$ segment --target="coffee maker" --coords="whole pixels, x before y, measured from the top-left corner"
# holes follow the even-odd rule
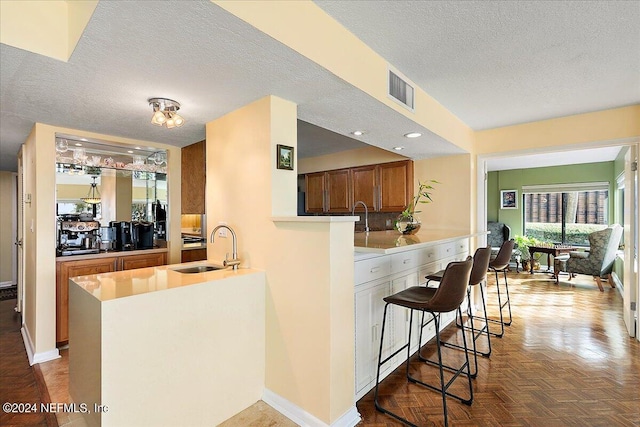
[[[149,249],[153,248],[154,244],[154,224],[151,222],[140,221],[138,222],[132,222],[132,239],[135,249]]]
[[[129,250],[134,250],[134,244],[132,239],[131,224],[130,222],[122,221],[112,221],[108,224],[114,229],[115,238],[114,239],[115,245],[114,249],[118,251]]]
[[[65,215],[58,219],[58,235],[57,254],[60,256],[77,255],[82,254],[99,253],[99,235],[100,223],[97,221],[81,221],[77,218],[69,215]]]

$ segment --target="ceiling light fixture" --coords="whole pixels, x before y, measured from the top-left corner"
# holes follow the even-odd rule
[[[361,130],[357,130],[350,133],[354,135],[355,136],[361,136],[365,134],[366,132]]]
[[[404,135],[404,137],[409,138],[417,138],[421,136],[422,136],[422,134],[418,132],[412,132]]]
[[[92,176],[93,181],[89,190],[87,197],[81,198],[81,199],[84,203],[91,204],[98,204],[102,201],[101,200],[100,194],[97,188],[97,185],[95,181],[96,180],[96,176]]]
[[[406,147],[401,146],[397,146],[392,148],[395,149],[393,150],[400,151],[402,150]]]
[[[179,127],[183,125],[186,120],[176,112],[180,109],[180,103],[173,100],[162,98],[150,98],[148,101],[153,108],[154,112],[151,122],[156,125],[161,126],[165,126],[170,129],[175,127]]]

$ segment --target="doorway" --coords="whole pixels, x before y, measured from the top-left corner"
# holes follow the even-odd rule
[[[640,294],[640,284],[638,280],[638,259],[637,255],[638,239],[638,186],[637,171],[638,141],[631,142],[625,141],[615,147],[611,142],[589,145],[588,150],[616,147],[620,149],[624,148],[627,152],[625,160],[625,179],[624,200],[626,212],[624,221],[625,231],[629,236],[625,235],[623,289],[618,289],[623,297],[625,325],[630,336],[635,337],[640,341],[640,333],[638,333],[637,304],[637,299]],[[556,163],[555,166],[567,165],[579,163],[579,150],[575,147],[556,147],[553,153],[549,152],[515,151],[496,154],[478,155],[477,160],[477,184],[478,206],[477,217],[479,230],[485,230],[490,211],[494,208],[488,204],[488,174],[490,170],[489,165],[495,166],[499,160],[508,162],[514,159],[513,164],[529,164],[516,169],[525,169],[535,167],[531,159],[539,158],[551,159],[564,157],[575,160],[560,164]],[[511,231],[515,234],[521,234],[521,231]],[[611,180],[616,181],[612,175]]]

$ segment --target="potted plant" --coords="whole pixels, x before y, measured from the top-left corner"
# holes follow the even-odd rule
[[[421,225],[420,221],[415,218],[415,214],[421,212],[416,209],[419,203],[432,203],[431,192],[434,188],[431,184],[439,184],[439,182],[435,180],[429,180],[424,182],[419,182],[418,194],[411,200],[409,204],[398,217],[395,222],[395,228],[403,234],[415,234],[420,229]]]
[[[513,237],[516,245],[520,252],[522,266],[525,271],[530,269],[530,263],[533,262],[534,269],[539,269],[539,257],[543,254],[537,253],[532,261],[531,258],[528,247],[538,245],[540,242],[536,239],[532,237],[517,235]]]

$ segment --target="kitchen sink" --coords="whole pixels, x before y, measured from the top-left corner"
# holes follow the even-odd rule
[[[199,266],[195,266],[179,268],[172,269],[175,271],[180,273],[189,274],[201,273],[211,271],[220,270],[226,268],[224,267],[209,265],[201,265]]]

